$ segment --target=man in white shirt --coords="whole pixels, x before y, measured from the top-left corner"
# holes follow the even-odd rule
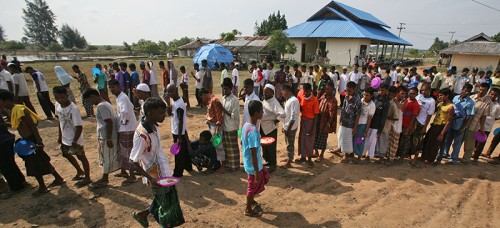
[[[456,95],[460,94],[463,87],[467,82],[468,84],[468,76],[469,70],[468,68],[464,68],[462,72],[462,74],[458,75],[452,75],[452,77],[455,76],[455,79],[454,90],[453,90],[455,94]]]
[[[227,169],[234,171],[240,168],[240,155],[238,141],[238,132],[240,121],[239,101],[237,97],[232,93],[233,88],[232,80],[228,78],[225,78],[222,84],[223,93],[224,95],[222,101],[223,109],[224,113],[223,118],[223,146],[225,150],[226,158],[225,164]]]
[[[232,82],[233,86],[232,88],[232,92],[235,97],[238,96],[239,87],[240,81],[238,69],[235,67],[235,63],[233,62],[232,61],[230,65],[232,72]]]
[[[135,130],[138,125],[137,120],[134,113],[134,106],[126,94],[121,91],[119,82],[113,79],[108,82],[108,86],[111,93],[116,96],[117,110],[117,116],[119,121],[118,126],[118,134],[120,149],[119,157],[121,168],[121,173],[114,176],[127,178],[122,182],[122,186],[130,185],[136,182],[137,178],[135,177],[134,168],[129,159],[132,147],[133,147],[133,138]],[[126,173],[128,169],[129,173]]]
[[[150,70],[149,72],[150,74],[150,78],[149,85],[151,92],[151,96],[153,97],[160,98],[158,88],[157,73],[156,69],[153,65],[153,63],[152,61],[148,61],[148,66]]]
[[[9,91],[14,94],[14,89],[13,78],[11,74],[7,71],[8,70],[1,67],[3,66],[0,66],[0,89],[4,89]]]
[[[44,76],[43,73],[29,66],[25,68],[25,72],[29,74],[33,80],[35,89],[39,103],[42,107],[43,111],[47,117],[48,121],[54,119],[52,114],[54,113],[55,115],[55,107],[53,103],[51,101],[49,93],[47,84]]]
[[[241,126],[242,126],[251,119],[250,118],[250,117],[248,109],[248,105],[251,100],[256,100],[260,101],[259,97],[255,94],[254,89],[254,82],[252,79],[248,78],[244,81],[244,88],[240,91],[239,98],[240,100],[244,100],[244,110],[243,121],[241,122]]]
[[[358,71],[359,66],[358,64],[354,64],[353,71],[352,70],[349,74],[349,80],[354,82],[358,85],[359,85],[362,75],[362,73]]]
[[[175,157],[175,165],[174,172],[173,176],[178,177],[182,177],[184,170],[188,171],[192,171],[192,166],[191,159],[189,155],[188,147],[187,142],[187,117],[186,106],[184,102],[180,97],[178,93],[178,89],[175,85],[171,84],[167,86],[167,91],[168,95],[173,101],[168,100],[167,105],[167,112],[171,117],[171,130],[173,137],[174,143],[178,143],[180,146],[180,151]]]
[[[220,63],[221,75],[221,79],[220,81],[221,85],[224,79],[225,78],[229,77],[228,72],[226,68],[226,67],[225,63]]]
[[[256,61],[253,61],[251,62],[252,72],[251,78],[254,82],[254,87],[253,89],[255,94],[257,95],[259,94],[260,82],[262,79],[263,81],[263,76],[261,71],[258,67]]]
[[[489,97],[492,103],[491,102],[490,109],[490,115],[486,117],[484,125],[484,132],[488,137],[491,132],[495,123],[496,120],[500,120],[500,103],[498,99],[500,95],[500,89],[496,88],[492,88],[489,93]],[[473,158],[476,163],[480,155],[485,156],[490,158],[492,154],[488,153],[489,152],[493,152],[493,150],[488,151],[487,154],[482,154],[482,152],[486,143],[487,142],[476,142],[476,145],[474,150],[474,154]],[[496,137],[491,141],[490,146],[491,146],[495,147],[494,143],[493,143],[498,136],[494,136]]]
[[[346,86],[349,81],[349,75],[345,74],[347,73],[347,67],[345,66],[344,65],[342,73],[339,80],[338,92],[340,93],[340,99],[341,103],[340,107],[343,107],[344,100],[346,95],[345,90],[346,92]]]
[[[23,104],[35,113],[37,113],[30,99],[28,86],[24,75],[22,71],[21,67],[13,63],[9,63],[8,65],[10,73],[12,74],[14,85],[14,102],[19,104]]]
[[[191,71],[192,78],[193,77],[196,81],[196,85],[195,96],[198,104],[197,105],[199,108],[203,107],[203,105],[201,99],[200,89],[203,88],[201,73],[199,68],[199,64],[195,62],[194,67],[194,71]]]
[[[80,188],[85,186],[91,183],[89,163],[84,151],[82,119],[80,112],[76,105],[68,99],[66,88],[62,86],[57,86],[52,89],[56,100],[56,114],[58,117],[59,122],[58,135],[58,143],[62,145],[60,148],[63,156],[73,165],[77,172],[73,180],[79,180],[75,185]],[[82,162],[83,170],[78,163],[74,156],[75,156]]]
[[[332,80],[334,84],[334,87],[337,88],[338,88],[339,74],[339,72],[337,71],[335,66],[333,64],[330,68],[330,70],[329,75]],[[337,91],[333,90],[334,94],[336,94],[335,92]]]
[[[419,113],[416,118],[415,125],[415,129],[414,134],[413,143],[415,150],[415,156],[411,164],[415,165],[419,154],[422,150],[423,146],[423,140],[429,123],[433,114],[434,114],[436,105],[435,100],[430,95],[431,90],[429,84],[425,84],[421,87],[420,94],[415,98],[419,104],[420,108]]]
[[[400,77],[399,79],[398,74],[401,70],[401,69],[399,66],[397,69],[395,65],[392,65],[391,67],[391,71],[390,75],[391,79],[391,85],[389,86],[394,86],[394,85],[399,83]]]
[[[282,96],[286,99],[284,111],[285,113],[285,117],[283,123],[283,127],[282,131],[285,135],[285,140],[287,147],[287,151],[288,159],[286,163],[281,167],[285,169],[293,167],[291,164],[294,160],[295,138],[297,132],[300,112],[300,104],[297,98],[293,94],[292,88],[288,85],[284,85],[282,88]]]
[[[262,145],[263,158],[266,160],[270,172],[274,172],[276,168],[276,156],[277,138],[278,134],[276,124],[284,119],[285,115],[284,111],[279,102],[274,96],[275,90],[274,86],[270,84],[266,84],[264,88],[263,112],[263,116],[261,120],[261,127],[260,131],[261,137],[270,137],[276,139],[273,143],[269,145]]]

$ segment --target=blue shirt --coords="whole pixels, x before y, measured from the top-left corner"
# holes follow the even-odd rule
[[[255,175],[253,163],[252,162],[251,149],[254,148],[256,149],[256,153],[258,164],[258,169],[260,172],[263,168],[262,158],[261,151],[261,145],[260,140],[261,138],[256,126],[248,122],[243,125],[242,130],[241,138],[243,151],[242,150],[243,158],[244,168],[247,173],[251,175]]]
[[[451,128],[455,130],[459,130],[462,126],[467,116],[471,116],[475,114],[474,107],[474,101],[468,95],[465,99],[460,99],[460,95],[458,95],[453,98],[453,104],[455,109],[455,113]]]
[[[131,82],[131,88],[135,88],[139,83],[140,85],[140,81],[139,74],[136,72],[138,71],[132,71],[131,74],[131,79],[130,84]]]
[[[129,73],[127,72],[129,71],[125,71],[124,73],[123,71],[123,77],[124,85],[125,87],[126,83],[129,83],[129,87],[130,87],[131,77]],[[124,88],[127,89],[129,88]]]

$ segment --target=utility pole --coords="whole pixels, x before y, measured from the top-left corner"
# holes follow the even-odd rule
[[[401,33],[402,30],[407,28],[403,27],[403,26],[407,24],[405,23],[400,22],[400,26],[396,28],[399,30],[399,34],[398,37],[400,37]]]
[[[449,46],[453,45],[452,44],[453,37],[456,32],[457,31],[451,31],[448,33],[452,34],[450,38]]]

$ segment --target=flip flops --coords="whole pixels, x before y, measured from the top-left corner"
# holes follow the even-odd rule
[[[145,228],[149,227],[149,223],[148,220],[144,220],[140,218],[137,214],[137,212],[133,212],[132,215],[133,219],[137,221],[143,228]]]
[[[138,179],[130,180],[126,179],[128,180],[123,181],[121,185],[123,186],[127,186],[135,183],[139,180]]]
[[[100,182],[96,181],[98,182],[93,182],[89,184],[89,187],[94,189],[103,188],[108,186],[108,183],[106,182]]]
[[[246,210],[244,213],[245,216],[254,217],[261,217],[262,215],[262,213],[257,212],[253,210],[247,212]]]
[[[50,188],[52,187],[61,186],[63,185],[67,182],[64,180],[60,181],[54,180],[54,181],[46,187]]]
[[[43,191],[37,190],[35,191],[31,194],[33,198],[34,196],[35,198],[43,195],[49,192],[50,190],[51,189],[47,188]]]

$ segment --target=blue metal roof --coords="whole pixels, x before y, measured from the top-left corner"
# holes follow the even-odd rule
[[[400,38],[381,26],[375,26],[357,23],[333,8],[327,6],[323,9],[327,9],[340,17],[332,18],[316,19],[310,20],[290,28],[285,31],[289,38],[347,38],[370,39],[376,41],[387,42],[393,44],[398,44],[411,46],[412,44],[405,40]]]
[[[389,26],[380,20],[369,13],[366,12],[352,7],[336,1],[332,1],[335,3],[346,10],[347,11],[352,14],[356,17],[362,20],[368,21],[382,26],[389,27]]]

